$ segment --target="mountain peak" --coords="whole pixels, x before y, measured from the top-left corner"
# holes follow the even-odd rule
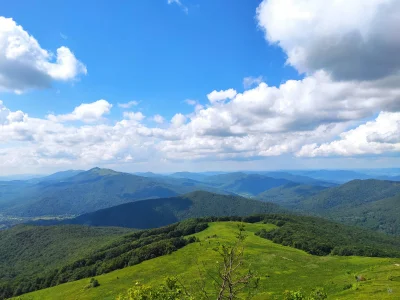
[[[109,169],[96,167],[87,171],[87,173],[90,173],[102,176],[111,175],[116,175],[121,173],[116,171]]]

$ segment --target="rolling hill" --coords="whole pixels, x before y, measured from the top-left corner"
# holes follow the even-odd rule
[[[255,299],[283,299],[282,295],[285,290],[303,290],[305,294],[317,287],[324,288],[330,299],[397,299],[400,295],[400,258],[378,258],[351,256],[338,256],[334,255],[322,256],[312,255],[301,250],[275,243],[258,235],[265,232],[275,232],[284,229],[284,236],[287,236],[286,225],[293,225],[292,230],[297,228],[295,224],[305,223],[312,228],[318,227],[320,231],[309,234],[309,239],[321,238],[321,242],[329,242],[330,236],[335,235],[342,248],[347,242],[350,249],[358,247],[351,238],[341,240],[338,234],[359,236],[369,243],[369,247],[373,247],[378,240],[377,249],[388,247],[398,247],[399,240],[355,228],[338,225],[340,229],[345,228],[344,232],[337,231],[337,224],[314,218],[293,219],[275,215],[266,219],[266,224],[258,223],[245,223],[245,266],[251,268],[260,278],[259,285]],[[120,294],[124,293],[136,283],[157,286],[164,281],[167,276],[177,276],[187,289],[195,293],[199,282],[203,278],[198,268],[204,268],[204,272],[209,272],[215,268],[215,262],[219,260],[218,254],[214,249],[222,244],[231,244],[235,239],[238,222],[216,222],[209,223],[209,228],[195,234],[199,242],[191,243],[167,255],[154,258],[132,266],[101,275],[95,276],[100,284],[97,288],[86,288],[90,279],[84,279],[67,283],[20,296],[22,300],[27,299],[115,299]],[[210,279],[206,277],[205,286],[211,293],[213,290]],[[355,276],[366,277],[366,281],[357,282]],[[270,222],[278,224],[277,221],[287,222],[280,228]],[[375,238],[369,240],[369,233]]]
[[[295,207],[300,201],[304,199],[317,194],[322,191],[327,189],[327,187],[316,185],[309,185],[293,183],[289,183],[282,186],[270,189],[264,192],[257,195],[257,199],[274,203],[284,206],[287,208]]]
[[[398,182],[374,180],[375,179],[369,179],[367,180],[354,180],[343,185],[325,190],[300,202],[299,208],[309,211],[324,215],[335,213],[356,207],[360,207],[362,205],[400,194],[400,183]]]
[[[204,181],[217,187],[220,189],[230,191],[237,194],[244,196],[255,196],[263,192],[272,188],[284,185],[291,182],[290,180],[270,177],[258,174],[248,174],[240,172],[235,173],[230,173],[211,176],[204,179]]]
[[[355,171],[349,170],[303,170],[299,171],[291,171],[290,173],[297,175],[301,175],[313,178],[319,180],[338,183],[340,184],[348,182],[353,180],[360,179],[358,180],[369,179],[374,178],[374,176]]]
[[[224,191],[190,179],[172,178],[149,178],[105,169],[95,168],[88,171],[80,172],[74,176],[58,180],[46,180],[35,183],[28,182],[6,183],[0,186],[0,193],[4,196],[0,197],[0,208],[4,215],[27,217],[78,215],[125,203],[143,199],[171,197],[197,190],[206,190],[224,193]]]
[[[56,226],[42,227],[21,225],[17,225],[11,229],[0,231],[0,298],[5,286],[12,281],[14,286],[25,279],[34,278],[39,274],[55,269],[79,259],[106,245],[115,241],[122,236],[133,231],[125,228],[105,228],[69,225],[67,226]]]
[[[270,190],[259,195],[259,198],[265,200],[272,202],[277,203],[283,207],[305,214],[317,215],[350,225],[355,225],[395,235],[400,234],[400,229],[398,221],[398,215],[400,200],[400,183],[398,182],[369,179],[367,180],[354,180],[339,186],[331,188],[325,188],[321,192],[319,187],[310,187],[299,185],[288,185]]]
[[[377,231],[379,231],[394,235],[400,235],[400,193],[395,196],[364,204],[356,207],[338,211],[335,213],[331,213],[330,217],[344,224],[355,225]]]
[[[35,221],[34,224],[48,225],[61,224],[78,224],[96,226],[113,226],[128,227],[140,229],[160,227],[186,219],[191,218],[214,216],[244,216],[259,213],[274,213],[284,211],[280,207],[274,204],[244,198],[237,196],[216,194],[202,191],[197,191],[185,195],[174,197],[137,201],[116,206],[81,215],[73,219],[68,219],[61,221],[53,221],[47,220],[39,221]]]
[[[297,183],[308,185],[313,185],[317,186],[330,187],[337,186],[337,184],[332,182],[320,180],[306,176],[302,175],[294,174],[288,172],[278,171],[270,171],[266,172],[251,172],[253,173],[262,175],[279,179],[284,179]]]

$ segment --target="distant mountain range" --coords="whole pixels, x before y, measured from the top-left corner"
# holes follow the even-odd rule
[[[300,213],[311,214],[320,216],[338,221],[345,224],[354,225],[385,232],[391,234],[400,234],[400,182],[369,179],[365,180],[354,180],[339,186],[331,188],[324,188],[312,186],[293,185],[287,185],[266,191],[260,195],[261,199],[276,203],[288,209],[294,210]]]
[[[285,211],[278,206],[279,205],[244,198],[239,196],[223,195],[201,191],[196,191],[182,196],[138,201],[115,206],[79,216],[75,218],[60,221],[42,220],[33,222],[33,224],[42,225],[75,224],[97,226],[108,226],[127,227],[141,229],[154,228],[171,224],[185,219],[192,218],[212,216],[244,216],[263,213],[277,213]]]
[[[78,217],[72,221],[81,224],[124,226],[142,228],[160,226],[186,218],[202,216],[234,214],[242,215],[260,212],[272,212],[280,210],[277,206],[300,213],[317,215],[346,223],[395,234],[400,233],[395,213],[399,204],[400,182],[374,179],[355,180],[342,184],[336,183],[355,177],[369,178],[370,175],[352,171],[330,170],[258,172],[204,173],[181,172],[165,175],[148,172],[137,175],[113,171],[108,169],[95,168],[87,171],[73,170],[56,173],[45,177],[26,180],[0,182],[0,229],[30,218]],[[275,203],[276,205],[241,198],[243,197]],[[398,178],[384,175],[384,178]],[[380,171],[379,175],[386,174]]]
[[[197,190],[216,191],[220,193],[227,193],[210,186],[188,179],[160,178],[160,179],[138,176],[106,169],[95,168],[85,172],[71,171],[56,174],[47,177],[40,181],[17,181],[0,183],[0,209],[4,214],[27,217],[71,215],[77,215],[125,203],[143,199],[171,197]]]
[[[336,184],[323,182],[302,176],[292,175],[280,172],[273,174],[274,177],[258,174],[249,174],[240,172],[211,175],[202,173],[181,172],[168,175],[158,175],[154,173],[145,173],[141,176],[105,169],[95,168],[88,171],[72,170],[56,173],[45,177],[32,179],[25,181],[10,181],[0,182],[0,214],[21,217],[68,216],[78,215],[134,201],[146,199],[172,197],[196,191],[206,191],[221,194],[230,194],[256,198],[260,194],[270,189],[289,184],[296,184],[305,182],[323,186],[331,186]],[[268,201],[264,196],[263,200]]]

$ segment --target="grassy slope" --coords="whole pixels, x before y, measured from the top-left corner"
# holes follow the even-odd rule
[[[261,277],[260,293],[255,299],[281,299],[282,292],[287,289],[296,290],[302,288],[306,291],[318,286],[324,287],[332,299],[398,299],[400,295],[400,267],[394,264],[400,264],[400,259],[373,258],[363,257],[337,257],[331,256],[321,257],[313,256],[299,250],[275,244],[270,241],[258,237],[253,234],[261,228],[271,229],[276,226],[267,224],[246,224],[246,230],[248,234],[246,241],[246,260]],[[186,286],[192,286],[198,279],[198,265],[204,262],[206,266],[212,267],[217,259],[216,253],[211,249],[221,242],[228,242],[233,240],[237,225],[232,221],[222,223],[210,223],[210,227],[206,230],[196,234],[203,242],[191,244],[169,255],[153,259],[140,264],[97,277],[101,286],[90,290],[84,288],[88,283],[88,279],[69,283],[21,296],[25,299],[115,299],[116,295],[124,292],[138,281],[150,284],[156,284],[167,276],[179,276]],[[370,280],[359,284],[355,282],[354,275],[363,275]],[[346,284],[354,284],[352,289],[342,290]],[[215,234],[217,238],[207,239],[207,237]],[[387,288],[392,288],[392,294],[388,294]],[[393,281],[388,280],[388,276],[393,276]]]

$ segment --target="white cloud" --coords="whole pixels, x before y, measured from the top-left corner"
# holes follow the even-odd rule
[[[361,125],[354,129],[340,134],[340,139],[331,142],[325,143],[319,145],[315,143],[304,145],[297,154],[299,156],[309,157],[324,156],[344,156],[367,155],[373,154],[377,155],[385,153],[400,153],[400,113],[381,112],[378,117],[374,120]]]
[[[165,122],[164,116],[163,118],[161,115],[157,114],[155,116],[154,114],[153,121],[159,124],[161,124]]]
[[[170,4],[175,4],[179,6],[186,14],[188,14],[188,10],[187,6],[183,5],[181,1],[179,0],[168,0],[167,3]]]
[[[190,99],[186,99],[185,101],[187,104],[195,107],[195,110],[196,112],[201,110],[205,107],[204,106],[200,104],[197,100]]]
[[[184,125],[187,119],[183,114],[179,113],[178,113],[174,115],[171,120],[171,125],[176,128],[180,127]]]
[[[186,99],[185,102],[186,103],[189,105],[194,106],[197,104],[197,101],[192,99]]]
[[[124,112],[123,115],[124,117],[134,121],[140,122],[141,121],[146,118],[145,117],[141,112]]]
[[[56,55],[40,47],[38,41],[27,32],[11,18],[0,17],[0,89],[20,93],[28,89],[37,88],[46,88],[50,86],[53,81],[63,81],[74,80],[81,74],[86,74],[87,70],[84,64],[77,60],[73,53],[67,48],[63,46],[57,49]]]
[[[207,97],[210,102],[210,103],[214,104],[219,102],[223,102],[227,99],[232,99],[236,96],[237,92],[237,91],[233,89],[229,89],[227,90],[223,90],[217,91],[215,90],[208,94]]]
[[[83,122],[88,123],[94,122],[100,120],[104,115],[109,113],[113,105],[107,102],[107,101],[102,99],[92,103],[85,103],[75,108],[73,112],[69,114],[57,115],[53,115],[51,114],[47,116],[48,119],[55,122],[79,121]]]
[[[62,39],[67,40],[68,38],[68,36],[64,34],[61,32],[60,31],[60,36]]]
[[[137,101],[130,101],[126,103],[118,103],[118,106],[121,108],[128,109],[134,106],[140,105],[139,104],[139,102]]]
[[[260,26],[265,32],[266,39],[271,43],[276,43],[285,51],[288,56],[287,62],[302,73],[311,74],[316,71],[322,69],[332,74],[333,78],[343,80],[364,80],[376,79],[399,73],[400,69],[400,57],[398,53],[400,45],[400,36],[397,31],[400,26],[400,2],[396,0],[343,0],[331,1],[309,0],[264,0],[257,9],[257,18]]]
[[[261,76],[257,77],[253,77],[249,76],[251,77],[245,77],[243,80],[243,85],[245,89],[248,89],[254,86],[258,85],[263,81],[263,77]]]

